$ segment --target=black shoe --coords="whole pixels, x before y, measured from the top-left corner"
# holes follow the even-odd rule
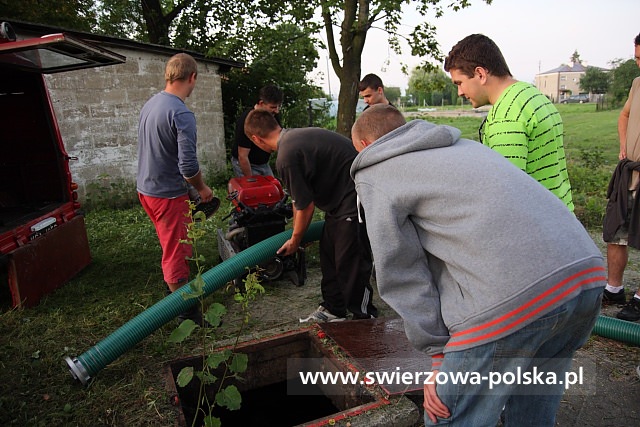
[[[623,309],[618,313],[616,317],[623,320],[630,321],[634,322],[640,320],[640,300],[634,297],[632,297],[629,302],[627,302]]]
[[[602,305],[621,305],[626,303],[626,299],[625,295],[624,290],[616,293],[611,292],[605,289],[603,293],[602,301]]]
[[[203,212],[208,220],[218,209],[220,206],[220,199],[214,197],[211,201],[207,202],[200,203],[195,206],[193,213],[199,212]]]

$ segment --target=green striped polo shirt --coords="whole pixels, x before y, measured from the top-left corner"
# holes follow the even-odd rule
[[[480,131],[482,143],[498,152],[543,185],[563,201],[570,211],[574,210],[570,183],[567,171],[563,140],[563,123],[560,114],[548,98],[532,85],[524,82],[516,82],[505,90],[491,109]]]

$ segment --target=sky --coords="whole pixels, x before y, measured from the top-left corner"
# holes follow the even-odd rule
[[[482,33],[494,40],[501,50],[515,78],[532,83],[536,74],[547,71],[568,63],[571,56],[576,49],[585,65],[609,68],[612,60],[634,58],[634,37],[640,33],[640,0],[494,0],[490,6],[480,0],[472,0],[472,6],[457,12],[447,9],[443,17],[437,18],[420,16],[411,6],[405,6],[401,26],[398,32],[408,35],[416,24],[426,19],[437,27],[437,40],[444,56],[460,40],[469,34]],[[407,64],[409,70],[422,62],[421,58],[409,56],[410,49],[404,44],[403,55],[399,56],[388,47],[387,36],[382,30],[371,29],[368,34],[362,61],[362,75],[374,73],[380,76],[386,87],[400,87],[403,94],[408,84],[409,77],[401,72],[401,63]],[[339,81],[331,68],[327,51],[321,51],[318,66],[312,76],[312,81],[336,98],[339,90]],[[449,4],[451,0],[443,0],[443,4]],[[326,41],[324,34],[320,37]]]

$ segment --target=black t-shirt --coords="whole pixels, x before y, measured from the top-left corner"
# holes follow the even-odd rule
[[[284,185],[288,190],[296,209],[302,210],[312,202],[320,209],[326,213],[339,218],[343,218],[356,215],[357,211],[355,186],[349,172],[352,163],[356,156],[357,152],[349,139],[337,133],[320,128],[283,129],[279,139],[276,166]]]
[[[244,131],[244,123],[249,113],[254,109],[250,108],[244,111],[238,118],[236,122],[235,139],[231,154],[233,158],[238,159],[238,147],[250,149],[249,158],[250,164],[259,165],[268,163],[270,158],[270,153],[264,151],[252,142],[246,135]],[[280,118],[276,115],[276,119],[280,125]]]

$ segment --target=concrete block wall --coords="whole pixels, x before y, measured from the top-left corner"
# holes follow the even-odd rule
[[[108,49],[127,57],[126,63],[47,75],[46,80],[64,144],[69,156],[78,159],[69,161],[73,181],[79,185],[78,193],[82,202],[92,188],[91,184],[130,183],[134,192],[137,166],[137,136],[139,112],[146,101],[153,95],[164,88],[164,67],[170,55],[118,47],[104,46]],[[196,115],[198,134],[198,157],[204,175],[216,174],[224,170],[226,161],[222,104],[221,80],[216,63],[198,61],[198,79],[196,88],[185,103]]]

